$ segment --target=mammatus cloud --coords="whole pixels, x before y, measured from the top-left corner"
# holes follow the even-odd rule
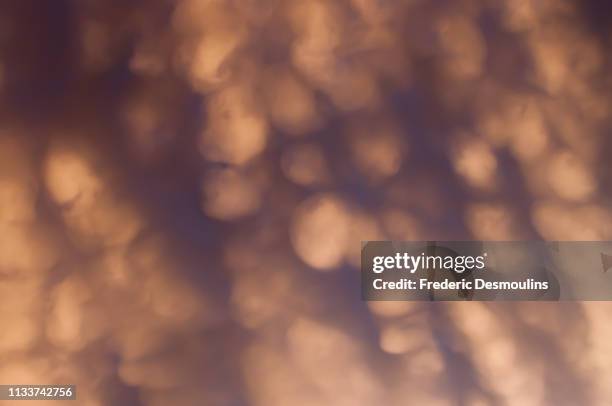
[[[96,0],[56,5],[52,12],[34,1],[9,1],[0,14],[0,303],[3,325],[0,335],[0,383],[72,383],[78,386],[79,405],[411,405],[479,405],[606,404],[612,398],[609,306],[604,303],[494,303],[434,304],[361,302],[357,292],[360,241],[378,239],[611,239],[612,221],[610,210],[610,33],[579,3],[557,1],[451,2],[348,0],[327,1],[193,0],[123,4]]]

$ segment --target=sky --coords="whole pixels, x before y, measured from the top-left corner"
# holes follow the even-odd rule
[[[111,1],[107,0],[0,1],[0,320],[0,383],[76,383],[79,406],[389,405],[608,405],[612,396],[612,350],[609,303],[483,303],[363,302],[359,274],[361,240],[612,240],[610,139],[612,9],[596,1],[252,0]]]

